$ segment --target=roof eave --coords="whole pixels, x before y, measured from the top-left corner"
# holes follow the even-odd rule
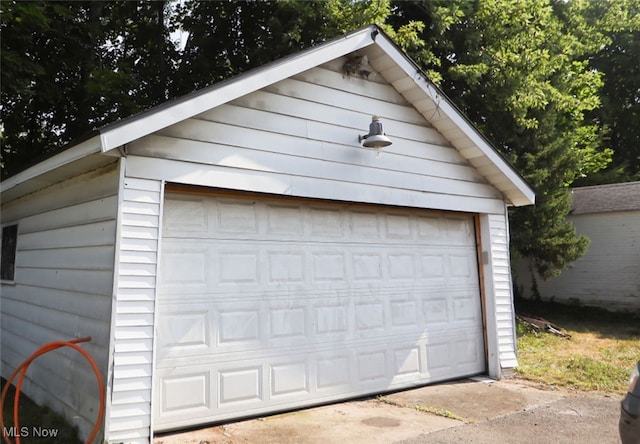
[[[96,135],[80,143],[70,147],[10,177],[0,183],[1,192],[3,193],[45,173],[93,154],[101,153],[100,139],[99,135]]]
[[[509,181],[514,186],[502,190],[509,204],[513,206],[520,206],[531,205],[535,203],[535,192],[519,173],[486,139],[447,96],[430,81],[422,69],[398,47],[383,31],[375,43],[404,71],[433,103],[438,113],[444,114],[448,120],[454,123],[469,141],[471,141],[496,168],[500,175]],[[439,125],[427,116],[416,107],[439,131]]]
[[[260,67],[210,87],[106,126],[99,130],[99,135],[72,147],[2,182],[3,191],[53,169],[94,153],[107,152],[191,117],[314,67],[374,44],[392,59],[420,90],[419,98],[410,102],[440,131],[439,125],[452,124],[459,128],[460,140],[451,142],[460,152],[465,151],[460,141],[477,149],[475,155],[485,157],[490,164],[489,176],[494,176],[493,185],[503,193],[507,205],[519,206],[534,204],[535,193],[513,166],[498,152],[453,103],[450,99],[432,83],[418,65],[410,58],[376,25],[371,25],[331,41]],[[427,102],[445,117],[436,121],[415,103]]]
[[[126,120],[103,128],[100,132],[102,150],[107,151],[113,149],[230,101],[252,92],[339,57],[370,45],[374,43],[373,32],[378,30],[378,26],[372,25],[341,37],[335,40],[301,52],[247,72],[242,78],[233,78],[228,82],[214,85],[184,100],[179,100],[168,106],[155,108]]]

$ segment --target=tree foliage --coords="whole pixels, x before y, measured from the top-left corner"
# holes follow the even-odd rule
[[[591,53],[588,58],[589,66],[603,75],[604,84],[600,94],[602,106],[588,114],[588,118],[606,130],[606,142],[614,150],[612,162],[606,169],[578,180],[576,184],[591,185],[627,181],[640,180],[640,133],[637,129],[640,124],[640,3],[635,0],[584,0],[578,1],[574,0],[573,4],[576,13],[606,38],[604,44]]]
[[[491,140],[502,154],[516,166],[537,192],[537,206],[514,209],[511,213],[512,244],[516,253],[532,257],[543,275],[552,275],[583,254],[587,243],[566,220],[570,205],[569,186],[577,181],[599,180],[616,174],[623,179],[635,178],[639,173],[640,133],[629,130],[640,120],[640,55],[638,5],[634,0],[450,0],[446,1],[332,0],[313,2],[298,0],[264,1],[38,2],[1,2],[2,140],[3,177],[93,129],[371,23],[377,23],[407,52]],[[613,166],[603,171],[613,155]]]
[[[174,73],[172,67],[177,51],[169,38],[170,28],[166,27],[164,14],[168,7],[168,2],[15,2],[1,2],[2,22],[0,26],[2,37],[1,67],[2,87],[3,176],[80,137],[95,128],[163,102],[171,96],[169,90]]]

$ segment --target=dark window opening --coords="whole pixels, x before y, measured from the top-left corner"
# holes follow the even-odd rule
[[[2,280],[13,281],[15,273],[15,264],[17,240],[17,225],[10,225],[2,228],[1,256],[0,271],[0,279]]]

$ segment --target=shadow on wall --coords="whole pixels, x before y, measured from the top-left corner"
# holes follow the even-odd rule
[[[575,262],[558,276],[545,280],[536,272],[532,263],[528,258],[512,258],[512,272],[514,283],[514,293],[516,298],[537,301],[555,302],[576,307],[594,307],[613,312],[636,314],[640,313],[640,275],[635,272],[629,272],[628,267],[619,267],[617,262],[609,259],[609,264],[603,265],[586,257]]]

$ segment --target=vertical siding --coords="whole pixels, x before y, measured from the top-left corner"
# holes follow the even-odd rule
[[[634,313],[640,313],[640,211],[625,211],[575,215],[570,217],[578,233],[587,236],[591,242],[585,255],[580,259],[570,265],[560,276],[544,280],[538,275],[534,273],[540,297],[544,300],[598,307],[614,311],[624,311]],[[517,284],[524,297],[534,297],[532,289],[533,279],[529,261],[519,260],[516,267]]]
[[[48,187],[2,205],[2,224],[18,223],[15,284],[2,284],[1,337],[1,375],[7,378],[17,366],[39,347],[49,342],[91,336],[91,342],[80,345],[95,359],[105,381],[107,376],[115,235],[115,220],[117,212],[118,162]],[[99,405],[99,393],[93,370],[79,353],[70,349],[51,352],[37,359],[30,366],[23,392],[38,403],[47,405],[64,415],[71,424],[77,426],[82,437],[86,438],[94,426]]]
[[[482,215],[480,219],[481,231],[481,241],[483,253],[483,265],[486,323],[489,357],[489,369],[491,377],[500,377],[503,370],[515,368],[517,364],[516,351],[515,319],[509,251],[509,238],[507,217],[506,210],[504,214],[496,214]]]
[[[115,305],[112,396],[109,412],[109,427],[107,438],[109,442],[149,443],[150,436],[153,341],[155,294],[161,200],[161,181],[125,178],[121,211],[121,232],[117,279],[117,295]]]
[[[515,313],[513,297],[509,250],[509,240],[507,216],[506,211],[504,215],[489,215],[489,219],[491,238],[491,269],[493,277],[496,306],[496,320],[498,336],[498,349],[502,368],[513,368],[517,366],[516,352],[515,319]]]

